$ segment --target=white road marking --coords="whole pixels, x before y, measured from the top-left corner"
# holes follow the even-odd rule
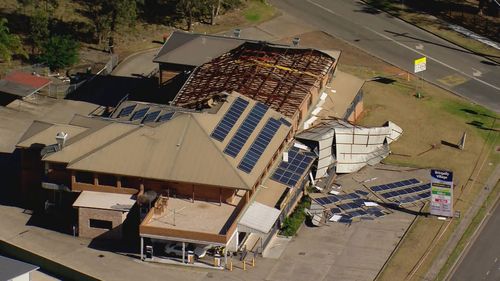
[[[498,257],[497,256],[494,260],[494,264],[495,263],[498,261]]]
[[[473,76],[478,77],[482,76],[482,72],[474,68],[472,68],[473,72]]]
[[[490,273],[489,269],[486,273],[486,275],[489,275]]]
[[[420,44],[419,44],[414,47],[418,50],[423,50],[424,49],[424,45]]]
[[[462,71],[451,66],[437,59],[427,55],[423,53],[393,39],[385,35],[365,26],[361,26],[366,29],[376,34],[397,44],[416,53],[420,55],[425,56],[429,59],[434,61],[461,74],[469,78],[477,81],[483,84],[493,88],[500,91],[500,88],[485,81],[479,79]],[[338,17],[342,17],[348,21],[352,22],[347,18],[343,16],[336,13],[330,9],[320,4],[310,0],[305,0],[308,2]]]

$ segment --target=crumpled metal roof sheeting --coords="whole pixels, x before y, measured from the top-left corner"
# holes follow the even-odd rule
[[[379,162],[389,155],[390,151],[387,145],[401,136],[403,130],[393,122],[389,121],[385,123],[382,127],[367,128],[351,124],[343,120],[330,120],[301,133],[297,135],[297,139],[304,139],[317,141],[319,146],[319,157],[316,174],[316,178],[321,178],[327,176],[327,169],[336,161],[336,173],[348,173],[357,171],[366,165],[373,165]],[[331,156],[334,137],[336,146],[335,157]]]

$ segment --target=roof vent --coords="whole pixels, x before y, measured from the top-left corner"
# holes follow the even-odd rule
[[[56,139],[58,146],[59,150],[62,150],[64,146],[68,136],[68,134],[64,132],[60,132],[56,134]]]
[[[292,43],[294,47],[297,47],[299,45],[300,39],[299,37],[295,37],[294,39],[293,37]]]

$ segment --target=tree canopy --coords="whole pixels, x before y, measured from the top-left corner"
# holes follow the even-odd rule
[[[43,43],[42,48],[42,53],[39,59],[44,63],[45,63],[53,70],[60,69],[64,67],[74,65],[78,60],[78,43],[72,39],[66,36],[59,36],[55,35],[57,36],[53,36]]]
[[[3,18],[4,19],[0,19],[0,60],[9,62],[14,55],[20,55],[24,57],[28,57],[22,46],[21,40],[20,40],[19,36],[10,33],[9,29],[6,24],[8,23],[7,19]]]

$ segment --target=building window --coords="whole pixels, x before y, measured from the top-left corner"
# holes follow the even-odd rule
[[[92,228],[104,229],[111,230],[112,228],[112,223],[111,221],[95,219],[89,219],[89,226]]]
[[[76,175],[76,181],[80,183],[84,183],[93,184],[94,182],[94,177],[92,173],[84,172],[77,172]]]
[[[117,184],[117,180],[115,176],[113,175],[103,174],[99,174],[98,177],[99,181],[99,185],[111,186],[115,187]]]

